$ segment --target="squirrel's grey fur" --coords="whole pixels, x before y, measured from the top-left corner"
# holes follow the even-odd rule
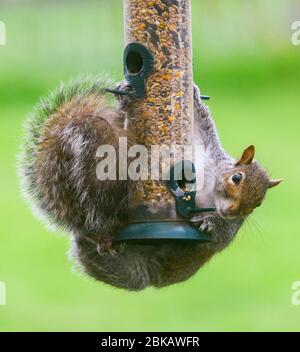
[[[208,202],[213,200],[208,199],[214,191],[215,178],[219,178],[224,170],[230,169],[234,168],[235,160],[224,151],[220,142],[216,127],[209,110],[201,101],[200,92],[197,86],[194,86],[194,107],[195,127],[196,131],[201,139],[204,146],[205,157],[204,170],[204,183],[203,190],[200,194],[200,198],[204,199],[204,205],[199,199],[197,194],[196,202],[198,207],[213,206],[216,204],[209,204]],[[242,225],[246,217],[240,217],[233,219],[225,219],[215,214],[205,216],[200,216],[198,219],[204,221],[200,227],[202,231],[209,229],[214,241],[213,248],[215,252],[223,249],[229,244]],[[192,221],[197,222],[197,217]]]
[[[141,290],[149,286],[162,287],[188,279],[206,262],[216,253],[225,248],[232,240],[241,226],[245,217],[240,217],[233,219],[225,219],[216,214],[211,214],[204,218],[195,218],[203,230],[209,230],[213,241],[207,244],[164,243],[152,245],[127,245],[113,244],[113,250],[103,251],[102,244],[105,239],[112,239],[118,230],[126,224],[127,211],[133,184],[128,181],[99,181],[96,177],[96,150],[102,144],[111,144],[117,147],[118,137],[126,134],[123,127],[125,113],[118,107],[110,103],[103,89],[112,85],[110,82],[98,78],[76,81],[63,87],[49,98],[43,101],[34,112],[27,126],[27,135],[23,148],[23,155],[21,163],[21,177],[25,191],[34,201],[40,211],[54,223],[71,233],[72,241],[72,253],[85,272],[96,279],[117,287],[132,290]],[[201,101],[199,91],[195,88],[194,97],[196,129],[203,140],[207,156],[214,167],[214,171],[233,168],[234,160],[225,153],[220,145],[215,126],[208,109]],[[204,171],[208,174],[212,173],[211,166]],[[134,136],[130,140],[134,143]]]

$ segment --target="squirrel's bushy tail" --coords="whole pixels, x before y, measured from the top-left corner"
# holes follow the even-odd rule
[[[115,107],[110,95],[105,93],[105,88],[116,85],[101,77],[78,79],[64,85],[44,99],[35,107],[26,124],[26,132],[22,147],[19,170],[23,189],[25,194],[39,214],[49,222],[67,230],[85,229],[90,232],[97,233],[100,229],[105,232],[107,223],[113,223],[117,226],[119,215],[118,210],[124,209],[124,197],[127,193],[126,183],[110,181],[100,183],[96,176],[97,159],[96,154],[97,148],[103,144],[117,144],[119,135],[122,129],[117,127],[123,117],[121,111]],[[109,217],[115,220],[109,221]]]

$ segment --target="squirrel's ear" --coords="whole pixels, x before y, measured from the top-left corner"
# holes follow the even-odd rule
[[[247,165],[251,164],[254,158],[255,152],[255,148],[253,144],[246,149],[244,151],[240,159],[237,161],[236,166],[240,165],[242,164]]]
[[[269,183],[269,188],[272,188],[280,184],[283,180],[284,179],[277,179],[273,180],[270,180]]]

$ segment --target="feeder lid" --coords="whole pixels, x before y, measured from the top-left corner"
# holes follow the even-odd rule
[[[150,221],[146,222],[134,223],[128,225],[128,226],[120,231],[115,240],[119,242],[124,241],[141,241],[145,244],[145,240],[150,240],[150,242],[157,240],[161,241],[164,240],[174,240],[202,242],[211,242],[211,237],[208,235],[200,231],[186,222],[182,222],[178,221],[174,222],[168,221]]]

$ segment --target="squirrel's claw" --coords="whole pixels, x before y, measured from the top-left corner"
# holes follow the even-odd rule
[[[109,254],[113,256],[117,254],[117,251],[114,249],[113,248],[112,240],[108,239],[104,239],[98,243],[97,246],[97,251],[100,256],[104,255]]]
[[[213,231],[215,227],[214,224],[211,219],[207,218],[206,220],[205,218],[199,228],[201,230],[199,231],[206,232],[211,232]]]

